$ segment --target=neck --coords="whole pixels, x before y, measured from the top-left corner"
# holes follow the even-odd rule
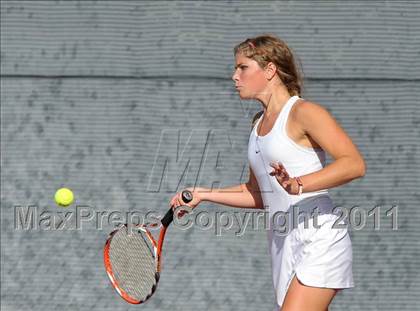
[[[266,92],[261,98],[257,98],[263,106],[264,112],[267,116],[269,116],[273,114],[277,114],[283,107],[290,98],[291,96],[288,92],[286,88],[283,86],[284,87],[279,87],[274,90]]]

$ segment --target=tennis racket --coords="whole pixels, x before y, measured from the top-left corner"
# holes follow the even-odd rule
[[[128,302],[134,304],[141,304],[148,300],[156,290],[160,275],[162,258],[162,248],[165,235],[167,228],[173,220],[173,210],[171,207],[161,220],[162,227],[160,231],[157,243],[148,229],[159,226],[159,224],[151,224],[133,225],[131,229],[127,224],[121,225],[111,232],[104,246],[104,263],[107,274],[113,286],[121,297]],[[185,189],[182,193],[182,199],[185,204],[189,203],[193,198],[192,193]]]

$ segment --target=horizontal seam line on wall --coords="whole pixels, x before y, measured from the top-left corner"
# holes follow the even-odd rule
[[[214,77],[192,76],[163,76],[165,75],[157,76],[108,76],[86,75],[20,75],[6,74],[4,75],[0,75],[0,78],[30,78],[49,79],[53,78],[64,79],[131,79],[135,80],[156,79],[179,80],[210,80],[228,81],[232,80],[228,78]],[[353,77],[349,78],[343,77],[317,78],[310,78],[310,77],[303,80],[310,81],[330,81],[334,80],[343,81],[391,81],[414,82],[420,82],[420,78],[416,78],[412,79],[408,78],[380,78],[358,77]]]

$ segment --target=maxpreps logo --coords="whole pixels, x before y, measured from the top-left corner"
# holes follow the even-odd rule
[[[24,207],[20,206],[15,206],[14,211],[14,230],[41,230],[50,231],[73,230],[81,230],[87,227],[94,228],[98,230],[102,230],[104,226],[110,225],[114,227],[124,223],[136,224],[153,223],[157,223],[161,216],[159,213],[152,211],[145,213],[141,213],[138,211],[130,211],[126,212],[116,211],[96,211],[87,206],[76,206],[74,210],[56,211],[58,210],[40,210],[36,205]]]

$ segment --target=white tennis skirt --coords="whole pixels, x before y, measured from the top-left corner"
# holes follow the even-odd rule
[[[290,223],[288,232],[284,232],[284,219],[277,218],[283,226],[276,226],[275,222],[269,232],[269,245],[272,263],[273,281],[277,305],[275,310],[280,310],[291,281],[295,275],[303,285],[315,287],[341,289],[354,287],[352,268],[352,246],[348,231],[347,219],[342,219],[340,210],[333,211],[333,203],[328,194],[302,200],[293,206],[295,214],[289,208],[289,216],[298,219],[292,227]],[[307,216],[312,212],[316,206],[318,211],[317,216]],[[303,215],[296,218],[297,213],[306,214],[306,221]],[[345,228],[336,228],[337,224]]]

